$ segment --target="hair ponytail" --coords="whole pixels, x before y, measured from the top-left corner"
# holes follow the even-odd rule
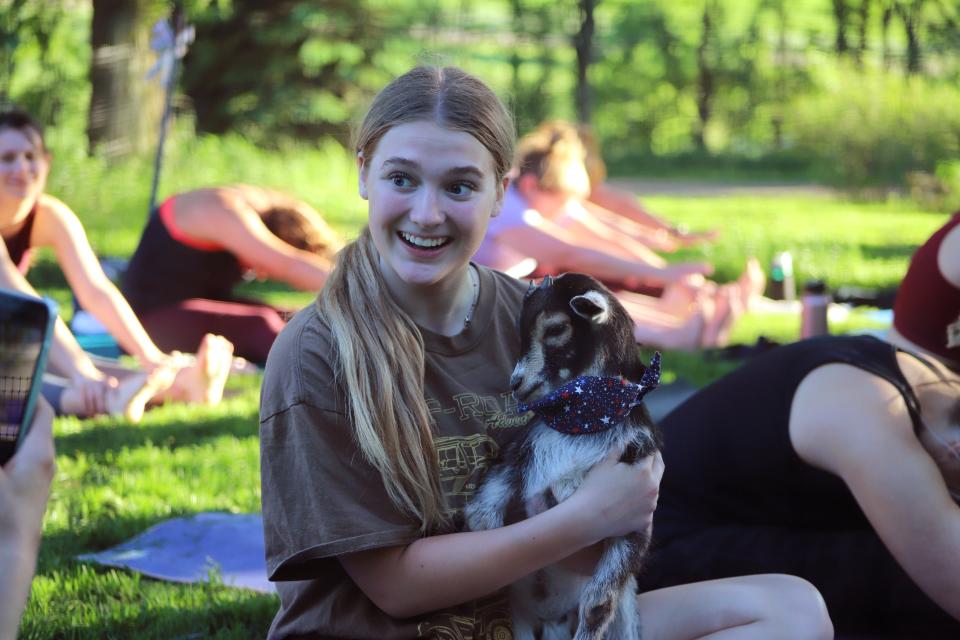
[[[364,229],[358,239],[340,251],[335,267],[318,298],[319,309],[329,326],[335,346],[334,372],[347,393],[348,413],[361,454],[378,470],[391,500],[397,507],[419,519],[424,533],[442,529],[450,522],[440,481],[439,458],[433,442],[434,422],[427,407],[424,389],[425,360],[423,340],[418,327],[391,297],[380,270],[379,256],[368,227]],[[512,162],[515,132],[511,116],[496,95],[481,81],[457,68],[417,67],[390,83],[377,95],[355,134],[354,149],[370,160],[381,137],[395,125],[426,120],[473,136],[490,152],[498,189]]]
[[[349,244],[339,253],[336,266],[320,294],[318,302],[321,313],[329,326],[336,351],[334,370],[347,395],[348,414],[359,448],[366,460],[378,470],[393,504],[421,520],[421,531],[433,530],[446,523],[444,499],[440,485],[438,456],[433,444],[432,423],[424,396],[424,352],[422,336],[417,326],[393,300],[386,288],[380,270],[378,254],[369,230],[366,226],[357,240]]]

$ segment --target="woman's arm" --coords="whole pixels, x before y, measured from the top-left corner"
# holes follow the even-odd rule
[[[568,204],[560,216],[551,221],[574,234],[580,239],[580,244],[606,248],[610,252],[621,257],[641,262],[661,268],[667,265],[665,260],[631,234],[631,226],[636,227],[630,220],[611,220],[615,215],[588,202],[584,203],[577,203]]]
[[[580,488],[568,500],[534,517],[494,530],[457,533],[424,538],[406,546],[384,548],[350,554],[339,558],[346,571],[375,604],[391,616],[404,618],[451,606],[484,596],[514,582],[533,571],[568,557],[575,552],[603,539],[646,529],[650,526],[663,470],[662,458],[657,454],[634,466],[617,462],[618,455],[612,455],[588,474]]]
[[[39,548],[43,517],[55,468],[52,428],[53,412],[45,402],[39,400],[30,430],[21,447],[0,472],[0,640],[12,640],[16,637],[20,619],[29,594]]]
[[[897,561],[923,592],[951,615],[960,621],[960,509],[951,498],[941,473],[914,433],[904,400],[892,383],[849,365],[835,364],[822,367],[807,376],[795,395],[790,424],[791,440],[801,458],[842,478],[883,542]]]
[[[564,229],[544,219],[536,226],[526,225],[507,229],[498,236],[498,240],[521,254],[533,257],[540,263],[554,267],[572,267],[602,279],[626,281],[643,280],[666,284],[678,282],[691,274],[711,273],[709,265],[692,264],[656,266],[637,261],[625,259],[593,248],[581,246],[575,233]]]
[[[716,239],[718,232],[714,230],[700,233],[688,233],[664,220],[648,212],[639,202],[633,194],[605,184],[601,184],[593,188],[588,198],[592,203],[650,229],[653,235],[650,239],[654,247],[662,250],[671,251],[675,250],[678,244],[689,245],[700,241]]]
[[[97,380],[102,379],[103,375],[76,341],[73,335],[58,315],[55,324],[48,360],[48,364],[50,371],[70,379],[81,377]],[[4,243],[0,241],[0,287],[9,289],[40,298],[40,295],[18,269],[11,260]]]
[[[104,273],[89,243],[85,232],[78,218],[65,204],[45,194],[40,200],[35,230],[36,244],[52,246],[69,284],[82,306],[104,324],[123,349],[135,356],[143,367],[149,369],[166,360],[166,356],[152,341],[124,297]]]
[[[329,257],[302,250],[288,244],[276,236],[266,227],[258,213],[247,205],[239,203],[230,209],[220,209],[205,225],[207,235],[215,229],[215,239],[244,264],[254,269],[259,275],[284,282],[305,291],[319,291],[333,268],[333,262]]]

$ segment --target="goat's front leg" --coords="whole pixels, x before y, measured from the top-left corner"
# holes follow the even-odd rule
[[[469,529],[475,531],[495,529],[503,526],[506,512],[511,499],[519,490],[517,471],[515,465],[501,464],[493,467],[487,473],[476,492],[467,505],[465,511],[465,517]]]
[[[639,569],[649,543],[649,536],[645,533],[634,533],[627,536],[608,540],[593,577],[585,586],[580,596],[579,623],[574,640],[600,640],[605,638],[611,623],[617,615],[624,592],[625,585],[634,583],[630,579]],[[639,640],[639,623],[634,620],[623,620],[615,636],[610,637],[618,640]],[[636,597],[632,592],[629,597]]]

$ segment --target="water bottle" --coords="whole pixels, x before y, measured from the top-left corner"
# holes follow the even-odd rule
[[[768,286],[768,297],[777,300],[794,300],[796,296],[796,290],[794,277],[792,255],[788,252],[781,252],[775,255],[771,261],[770,276]]]
[[[801,298],[801,319],[800,338],[804,339],[816,336],[825,335],[829,333],[827,314],[830,297],[827,291],[825,283],[821,280],[812,280],[805,283]]]

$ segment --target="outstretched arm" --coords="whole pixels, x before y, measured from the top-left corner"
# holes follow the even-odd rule
[[[676,249],[677,245],[686,246],[702,241],[715,239],[718,234],[716,230],[700,233],[688,233],[646,210],[632,193],[604,184],[600,184],[593,188],[589,196],[589,201],[609,211],[613,212],[650,229],[652,234],[650,240],[653,246],[662,250],[672,251]]]
[[[102,379],[103,375],[76,341],[73,335],[59,316],[56,320],[48,360],[49,369],[53,372],[70,379],[81,377],[97,380]],[[40,297],[39,294],[13,263],[4,244],[0,241],[0,287],[11,289],[32,296]]]
[[[637,260],[631,260],[580,244],[576,233],[565,229],[547,220],[543,220],[536,225],[526,225],[505,230],[497,239],[521,254],[533,257],[540,263],[554,267],[572,267],[602,279],[626,281],[644,280],[665,284],[675,283],[694,273],[710,273],[710,266],[697,264],[656,266]]]
[[[45,194],[40,200],[34,236],[37,244],[53,247],[60,265],[72,289],[82,306],[104,324],[123,349],[135,356],[142,366],[149,369],[165,361],[166,356],[152,341],[124,297],[103,271],[78,218],[65,204]]]

